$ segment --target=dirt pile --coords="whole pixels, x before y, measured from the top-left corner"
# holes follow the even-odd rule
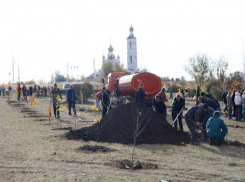
[[[121,143],[126,144],[133,143],[133,138],[132,129],[133,122],[138,117],[142,122],[141,128],[146,125],[145,129],[144,130],[141,135],[139,135],[137,139],[137,143],[147,143],[152,144],[156,143],[177,144],[189,143],[190,139],[189,135],[185,132],[175,131],[167,121],[163,117],[161,114],[155,112],[150,108],[144,106],[140,104],[134,104],[130,103],[125,105],[120,105],[110,111],[100,122],[93,125],[89,127],[82,128],[78,130],[72,130],[65,135],[69,139],[83,139],[85,142],[90,140],[97,141],[97,127],[98,129],[98,141],[100,142]]]
[[[79,146],[78,151],[94,152],[99,152],[106,153],[113,152],[116,150],[112,149],[102,146],[97,145],[93,146],[89,145],[84,145],[86,146],[80,147]]]

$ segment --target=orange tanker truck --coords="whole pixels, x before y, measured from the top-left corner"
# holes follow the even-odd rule
[[[114,106],[123,103],[131,102],[135,102],[135,100],[136,92],[139,87],[139,83],[144,83],[144,92],[147,92],[148,94],[145,100],[145,104],[150,106],[152,102],[152,98],[161,90],[161,81],[160,77],[159,77],[154,74],[148,72],[144,72],[133,74],[126,72],[112,72],[114,73],[109,73],[107,77],[107,85],[106,85],[108,89],[111,93],[111,104]]]

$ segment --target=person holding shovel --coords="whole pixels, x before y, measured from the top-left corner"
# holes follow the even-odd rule
[[[172,120],[175,121],[174,124],[174,129],[177,130],[177,121],[178,119],[179,123],[180,131],[183,131],[182,117],[182,113],[183,109],[185,106],[185,99],[183,98],[178,94],[174,99],[174,100],[172,104],[172,110],[171,114],[172,116]],[[177,117],[177,119],[175,118]],[[176,122],[175,120],[176,119]]]

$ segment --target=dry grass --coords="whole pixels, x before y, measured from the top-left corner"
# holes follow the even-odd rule
[[[74,119],[63,112],[60,120],[51,119],[51,126],[48,120],[40,121],[40,119],[48,119],[47,117],[41,118],[31,118],[25,113],[20,113],[21,108],[16,107],[12,107],[6,102],[7,98],[0,98],[0,164],[0,181],[69,181],[111,181],[115,182],[124,181],[144,181],[149,182],[158,181],[161,179],[168,180],[181,181],[245,181],[245,150],[239,147],[227,146],[211,146],[204,142],[199,146],[183,145],[184,146],[162,145],[138,145],[136,148],[136,153],[135,157],[140,161],[153,163],[158,165],[159,169],[144,169],[136,171],[123,170],[108,164],[114,161],[121,160],[130,159],[132,150],[132,146],[128,145],[104,143],[98,143],[100,145],[117,150],[115,152],[107,153],[88,153],[76,151],[78,148],[85,145],[96,145],[96,142],[85,142],[81,141],[67,140],[61,137],[67,131],[61,130],[52,130],[52,129],[64,127],[70,127],[75,128]],[[245,138],[244,129],[240,128],[229,128],[228,140],[238,140],[245,143]],[[94,114],[87,112],[80,112],[83,120],[77,123],[78,128],[93,124]],[[39,104],[36,109],[41,114],[41,104],[43,100],[42,109],[43,114],[48,114],[47,110],[49,103],[48,99],[36,99]],[[232,123],[245,127],[245,123],[231,121]],[[188,101],[188,105],[193,104],[192,101]],[[84,106],[89,109],[92,106]],[[183,130],[187,130],[186,124]],[[167,119],[170,120],[170,115]]]

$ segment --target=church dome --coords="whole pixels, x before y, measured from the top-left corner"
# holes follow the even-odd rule
[[[114,50],[112,46],[110,44],[110,47],[108,49],[109,52],[113,52],[113,50]]]
[[[129,30],[132,32],[134,30],[132,26],[131,26]]]

